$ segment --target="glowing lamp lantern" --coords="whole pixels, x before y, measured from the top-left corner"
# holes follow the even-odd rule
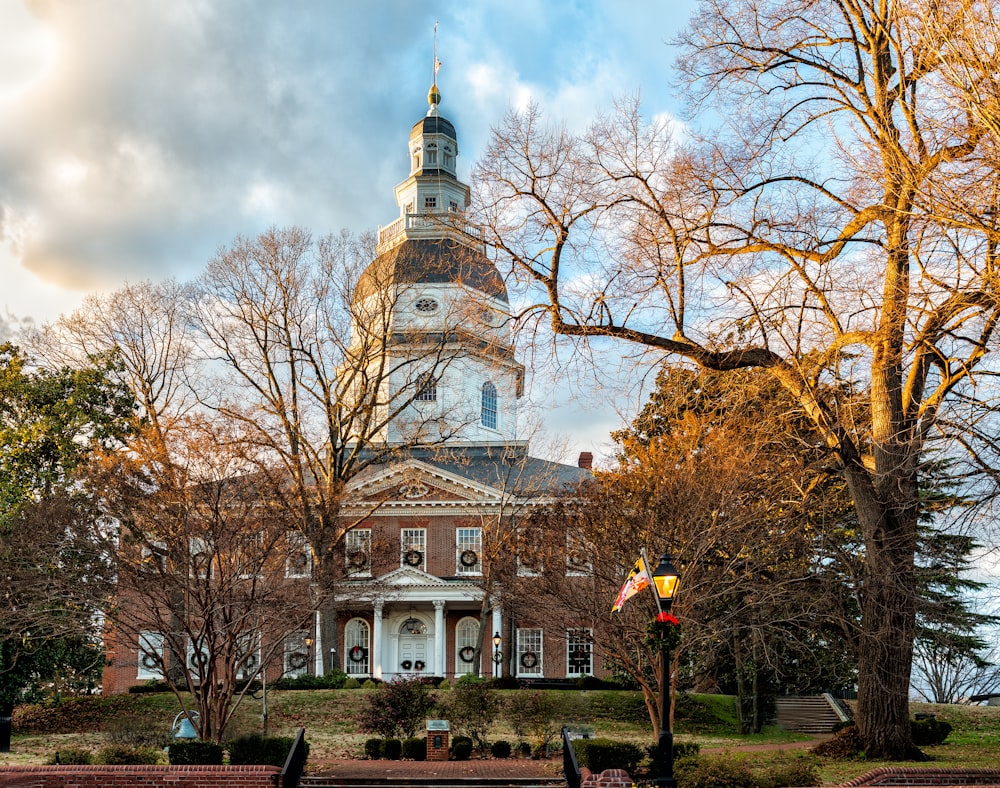
[[[661,604],[661,609],[664,613],[668,613],[677,589],[679,578],[678,572],[674,566],[668,553],[664,553],[661,557],[658,565],[652,574],[656,592]]]

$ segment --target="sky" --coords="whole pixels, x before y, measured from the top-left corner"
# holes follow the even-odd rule
[[[410,126],[424,114],[433,71],[435,22],[442,114],[455,124],[460,140],[459,174],[464,179],[507,109],[536,101],[549,118],[579,129],[618,96],[640,94],[647,115],[679,113],[671,84],[672,40],[693,8],[694,0],[480,0],[457,2],[293,0],[0,0],[0,335],[26,320],[42,323],[77,308],[86,293],[112,291],[126,281],[195,276],[215,251],[240,235],[252,236],[272,226],[302,225],[318,236],[345,229],[358,233],[389,223],[398,215],[392,188],[408,174],[406,143]],[[639,405],[630,393],[613,405],[618,386],[591,382],[555,394],[533,387],[534,398],[562,403],[546,417],[550,431],[568,438],[564,454],[575,458],[580,450],[607,453],[608,432]]]

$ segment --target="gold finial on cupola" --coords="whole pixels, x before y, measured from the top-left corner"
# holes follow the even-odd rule
[[[438,58],[436,51],[437,23],[436,21],[434,26],[433,51],[433,76],[432,85],[429,91],[427,98],[431,111],[434,111],[441,102],[441,95],[436,83],[438,73],[442,64]]]

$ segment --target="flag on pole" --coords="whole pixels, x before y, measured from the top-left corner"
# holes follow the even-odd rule
[[[641,555],[636,561],[619,592],[612,609],[612,614],[619,611],[626,601],[646,588],[650,586],[649,573],[644,559]]]

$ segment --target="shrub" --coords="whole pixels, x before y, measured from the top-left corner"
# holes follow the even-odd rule
[[[358,716],[358,725],[362,732],[378,734],[386,738],[397,737],[413,737],[423,724],[435,704],[435,699],[420,680],[405,679],[381,684],[365,698]]]
[[[381,683],[372,678],[368,678],[361,684],[362,688],[367,689],[373,689],[378,687]]]
[[[402,740],[402,754],[403,758],[419,761],[426,760],[427,753],[426,748],[426,739],[421,737],[411,737]]]
[[[821,743],[812,749],[813,754],[836,759],[846,759],[855,758],[863,752],[864,746],[856,725],[851,724],[841,729],[830,739]]]
[[[172,741],[168,732],[164,729],[149,725],[146,721],[129,716],[114,719],[106,726],[104,737],[108,744],[135,747],[146,747],[162,749]]]
[[[625,742],[619,742],[603,738],[589,740],[578,756],[594,774],[599,774],[608,769],[623,769],[631,774],[635,772],[636,768],[643,757],[643,753],[637,745]]]
[[[512,747],[509,742],[501,740],[493,743],[490,748],[490,751],[493,758],[501,759],[505,759],[510,757],[512,753]]]
[[[451,749],[452,755],[455,760],[468,760],[473,750],[473,740],[469,737],[460,735],[452,739]]]
[[[365,754],[368,759],[375,760],[382,758],[383,746],[383,740],[378,738],[370,738],[365,741],[364,747]]]
[[[119,745],[107,745],[98,750],[92,763],[104,765],[157,765],[163,752],[154,748]]]
[[[51,764],[75,765],[90,765],[93,761],[93,754],[89,749],[78,747],[66,747],[54,753]]]
[[[402,756],[402,743],[400,739],[396,738],[388,738],[383,743],[382,754],[385,759],[394,760],[399,760]]]
[[[821,784],[816,760],[808,756],[799,756],[783,761],[770,763],[757,774],[757,787],[762,788],[783,788],[787,786],[796,786],[803,788],[810,786],[817,786]]]
[[[356,677],[351,676],[346,679],[342,688],[351,690],[358,689],[362,686]]]
[[[256,734],[250,734],[233,739],[229,744],[229,761],[231,765],[264,765],[283,766],[294,743],[294,737],[271,736],[267,737]]]
[[[756,788],[754,776],[745,759],[727,755],[685,758],[675,764],[675,776],[678,783],[686,788]]]
[[[130,694],[163,693],[171,691],[170,685],[165,681],[153,679],[139,685],[130,686],[126,691]]]
[[[504,676],[502,677],[496,677],[491,680],[491,686],[495,689],[507,690],[518,689],[521,687],[519,681],[516,677],[510,676]]]
[[[911,720],[911,734],[914,745],[918,747],[939,745],[943,743],[952,730],[952,726],[948,722],[931,717]]]
[[[583,690],[599,690],[608,688],[607,682],[594,676],[587,675],[579,677],[576,681],[576,688]]]
[[[348,678],[346,673],[336,668],[322,676],[303,675],[292,677],[287,676],[279,679],[272,684],[273,689],[290,690],[327,689],[343,689]]]
[[[522,757],[528,757],[531,753],[531,747],[527,742],[519,742],[516,748],[518,754]]]
[[[471,673],[460,676],[456,681],[455,686],[457,687],[469,684],[478,684],[487,683],[486,679]]]
[[[223,761],[223,749],[221,745],[215,742],[198,740],[175,741],[169,745],[169,764],[174,765],[221,765]]]
[[[476,748],[484,750],[488,747],[488,734],[501,710],[502,703],[498,695],[487,682],[481,680],[473,681],[464,681],[464,676],[455,686],[445,705],[445,713],[455,731],[472,739]]]
[[[535,750],[540,751],[546,750],[549,744],[559,733],[559,728],[556,723],[556,712],[566,712],[560,705],[561,701],[555,694],[536,690],[516,692],[509,698],[506,710],[508,720],[519,738],[528,737]]]
[[[700,752],[700,745],[696,742],[677,742],[675,741],[673,745],[675,759],[693,757],[697,757]],[[655,756],[652,758],[655,760]]]

